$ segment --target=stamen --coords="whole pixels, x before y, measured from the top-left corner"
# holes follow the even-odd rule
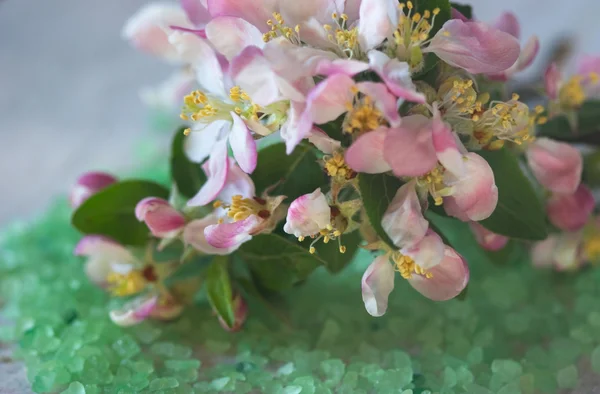
[[[404,255],[399,252],[395,252],[392,256],[392,259],[395,265],[396,269],[404,279],[411,279],[414,273],[415,274],[422,276],[428,279],[432,279],[433,275],[432,273],[425,270],[417,264],[415,262],[411,257]]]
[[[343,154],[340,152],[336,152],[331,156],[324,156],[325,169],[330,177],[336,178],[336,180],[341,181],[345,181],[354,178],[356,174],[345,162]]]
[[[115,272],[111,272],[106,279],[109,285],[109,291],[116,296],[123,297],[135,294],[140,292],[144,289],[146,282],[142,272],[137,270],[133,270],[125,274],[121,274]]]
[[[375,105],[375,104],[371,98],[367,96],[363,96],[362,98],[358,98],[359,94],[355,93],[354,103],[348,103],[348,107],[349,109],[343,124],[343,131],[347,133],[362,133],[374,130],[385,123],[385,118],[383,114]]]

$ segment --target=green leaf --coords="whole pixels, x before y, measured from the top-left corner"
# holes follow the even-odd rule
[[[274,185],[279,184],[271,193],[273,195],[284,195],[288,197],[289,201],[293,200],[302,195],[312,192],[326,183],[325,178],[325,174],[317,162],[317,158],[310,147],[305,145],[298,145],[291,155],[287,155],[285,151],[285,146],[282,142],[267,147],[261,150],[258,155],[258,165],[252,176],[256,189],[257,196],[268,188]]]
[[[337,273],[341,271],[351,262],[359,248],[362,238],[358,230],[350,233],[342,235],[341,240],[342,244],[346,247],[346,252],[340,254],[338,240],[331,241],[326,244],[320,241],[315,244],[316,251],[315,256],[322,261],[328,271],[332,273]],[[308,238],[299,244],[308,250],[314,239]]]
[[[454,8],[467,18],[470,19],[474,18],[473,17],[472,8],[470,5],[460,4],[452,2],[450,7]]]
[[[172,141],[170,162],[171,168],[171,177],[176,186],[178,191],[187,198],[193,198],[200,189],[207,179],[205,174],[200,165],[189,160],[186,155],[184,149],[186,138],[183,131],[186,129],[182,127],[177,130]]]
[[[166,278],[164,284],[169,287],[178,282],[187,280],[193,277],[201,275],[201,273],[207,269],[213,259],[214,256],[203,255],[197,256],[189,261],[182,263],[175,269],[173,273]]]
[[[380,238],[390,246],[396,249],[397,248],[383,229],[381,222],[383,216],[387,208],[393,199],[398,189],[402,186],[402,182],[397,178],[383,174],[359,174],[358,179],[359,189],[363,200],[364,208],[371,225],[374,229]]]
[[[215,256],[212,263],[207,269],[205,283],[208,299],[211,305],[216,312],[230,328],[234,326],[235,320],[233,304],[233,296],[231,282],[228,271],[228,263],[229,261],[227,256]]]
[[[158,250],[158,245],[161,244],[157,242],[153,247],[152,254],[152,259],[157,263],[163,263],[176,262],[180,261],[184,253],[184,246],[182,242],[178,241],[174,241],[169,244],[161,250]]]
[[[562,141],[573,142],[583,142],[598,145],[600,145],[600,100],[590,100],[583,103],[577,112],[573,114],[573,120],[571,123],[566,115],[561,115],[549,120],[546,124],[539,126],[538,133],[541,136],[547,137]],[[571,126],[574,122],[578,125],[575,131]]]
[[[323,131],[330,137],[336,140],[341,142],[343,147],[348,147],[352,142],[352,138],[351,134],[345,133],[343,131],[343,123],[346,115],[344,114],[335,120],[325,124],[317,125]]]
[[[487,161],[493,170],[499,195],[499,201],[496,209],[490,218],[480,222],[483,226],[496,233],[510,237],[528,240],[544,240],[548,235],[544,208],[531,183],[523,173],[516,156],[505,148],[497,151],[480,151],[480,155]]]
[[[163,186],[153,182],[137,180],[129,180],[114,184],[104,189],[87,199],[74,213],[71,220],[73,226],[85,234],[94,234],[107,236],[125,245],[144,245],[148,239],[149,231],[145,223],[139,222],[135,216],[135,208],[139,201],[147,197],[156,197],[167,199],[170,192]]]
[[[431,12],[436,8],[440,8],[440,13],[436,16],[434,25],[429,35],[429,38],[432,38],[437,32],[447,21],[451,19],[451,5],[449,0],[413,0],[417,12],[421,13],[421,16],[427,10]]]
[[[245,261],[254,277],[262,287],[270,290],[279,291],[289,289],[295,284],[305,279],[320,265],[326,265],[325,261],[316,254],[310,254],[308,250],[301,246],[296,242],[276,234],[263,234],[254,237],[251,241],[244,243],[239,250],[240,255]]]

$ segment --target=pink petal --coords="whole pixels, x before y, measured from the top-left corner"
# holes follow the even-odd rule
[[[381,224],[386,233],[398,248],[410,247],[421,241],[427,232],[429,224],[423,216],[421,206],[416,191],[416,185],[414,181],[405,184],[398,190],[383,216]]]
[[[251,134],[250,131],[244,122],[235,112],[231,112],[233,123],[229,139],[229,143],[233,152],[235,159],[242,170],[247,173],[252,173],[256,167],[257,163],[257,150],[256,143]]]
[[[396,127],[400,125],[401,121],[398,111],[398,101],[396,97],[390,93],[385,84],[370,82],[362,82],[357,84],[357,88],[364,94],[370,97],[374,100],[376,106],[384,115],[392,127]]]
[[[145,222],[153,235],[159,238],[173,238],[183,229],[186,223],[185,217],[177,210],[171,206],[169,202],[163,199],[154,197],[150,197],[142,200],[138,203],[135,209],[135,213],[138,220]]]
[[[445,301],[453,298],[460,294],[466,286],[469,280],[469,269],[464,259],[452,248],[445,246],[444,257],[438,265],[428,270],[433,276],[428,279],[419,275],[414,275],[408,280],[412,287],[428,298],[435,301]]]
[[[370,66],[382,79],[393,94],[400,98],[411,102],[422,103],[426,102],[425,96],[417,91],[412,81],[410,69],[408,63],[400,61],[396,59],[390,59],[387,55],[379,51],[373,50],[368,53]]]
[[[583,263],[581,249],[583,241],[583,231],[571,232],[562,233],[558,236],[554,257],[555,270],[562,271],[575,269]]]
[[[181,6],[187,15],[188,18],[194,25],[199,26],[203,25],[210,21],[211,17],[208,12],[207,5],[205,0],[181,0]]]
[[[277,102],[286,100],[303,101],[305,96],[300,92],[289,82],[280,76],[275,72],[272,64],[264,56],[262,51],[256,47],[247,47],[239,55],[235,57],[231,64],[230,71],[235,83],[251,97],[253,102],[261,106],[267,106]]]
[[[208,23],[206,27],[206,34],[208,39],[220,53],[224,55],[228,60],[232,59],[249,46],[255,46],[261,48],[264,44],[261,32],[253,25],[243,19],[232,17],[217,17]]]
[[[178,50],[178,55],[184,63],[192,65],[197,81],[202,87],[204,92],[212,94],[218,97],[225,97],[225,78],[221,62],[212,47],[204,40],[192,33],[179,31],[173,31],[169,37],[169,42]]]
[[[171,29],[175,31],[186,32],[195,35],[200,38],[205,39],[207,38],[205,29],[194,29],[171,25],[170,28]]]
[[[395,0],[363,0],[360,7],[358,27],[359,42],[361,47],[365,52],[378,46],[388,37],[391,36],[398,23],[398,2]]]
[[[320,129],[314,127],[308,139],[310,143],[311,143],[324,154],[331,154],[340,149],[341,149],[341,142],[334,139],[330,137],[324,132]]]
[[[347,150],[345,156],[346,164],[355,171],[365,173],[374,174],[386,172],[391,170],[390,166],[384,158],[384,143],[389,129],[381,127],[373,131],[368,132],[360,136]]]
[[[529,147],[526,153],[528,163],[534,175],[540,184],[552,192],[566,194],[571,194],[575,192],[580,183],[583,165],[583,160],[580,152],[575,148],[568,144],[554,141],[547,138],[537,138]]]
[[[183,240],[186,245],[190,245],[199,252],[209,255],[227,255],[237,250],[240,245],[235,245],[230,248],[217,248],[209,244],[203,231],[209,226],[218,224],[218,216],[214,213],[212,213],[201,219],[194,220],[187,224],[183,233]]]
[[[139,50],[162,58],[170,62],[177,63],[181,62],[178,52],[169,41],[168,35],[170,31],[169,27],[173,25],[192,28],[183,10],[174,4],[159,4],[153,3],[143,7],[127,21],[122,32],[123,37]]]
[[[581,184],[574,194],[567,195],[559,194],[555,194],[548,200],[547,207],[547,212],[551,223],[558,228],[564,231],[574,232],[583,228],[591,217],[595,206],[595,202],[594,197],[590,189],[586,186]]]
[[[262,219],[255,215],[252,215],[243,220],[231,223],[225,223],[207,226],[204,231],[207,242],[212,246],[216,248],[225,249],[237,248],[243,243],[248,241],[253,237],[249,234],[261,223]]]
[[[520,38],[520,31],[521,33],[520,25],[517,18],[515,14],[511,12],[504,12],[493,24],[494,28],[509,34],[518,39]]]
[[[587,75],[591,73],[600,74],[600,56],[596,56],[584,55],[579,59],[577,67],[577,74],[582,75]]]
[[[288,210],[284,231],[297,237],[305,237],[317,234],[320,230],[324,229],[331,224],[331,209],[325,197],[321,191],[321,189],[317,189],[312,193],[301,196],[292,202]]]
[[[472,231],[473,232],[478,243],[481,246],[485,249],[491,251],[498,251],[504,248],[508,242],[509,238],[492,232],[476,222],[470,222],[469,224]]]
[[[149,315],[151,318],[163,321],[170,321],[180,316],[183,311],[183,306],[170,296],[165,296],[163,295],[158,301],[156,305],[152,310]]]
[[[115,310],[111,310],[109,314],[112,321],[117,325],[126,327],[138,324],[148,318],[157,306],[158,300],[158,296],[154,295],[144,296],[138,297],[127,303],[122,308]]]
[[[453,190],[452,196],[444,198],[444,206],[446,211],[450,216],[454,216],[464,221],[480,221],[489,217],[496,208],[498,200],[498,190],[495,184],[495,180],[493,172],[490,166],[481,156],[471,152],[466,155],[465,168],[465,172],[463,176],[457,177],[448,172],[445,173],[444,182],[447,186],[452,186]]]
[[[202,206],[214,201],[224,188],[229,170],[229,161],[227,155],[227,140],[223,139],[214,145],[214,149],[210,156],[209,160],[202,166],[208,178],[206,182],[202,187],[195,197],[188,201],[188,206]]]
[[[351,25],[354,22],[359,19],[360,5],[361,7],[362,0],[346,0],[345,2],[344,9],[344,13],[348,16],[348,20]]]
[[[267,20],[272,19],[272,12],[275,11],[273,1],[267,0],[254,0],[250,1],[230,0],[208,0],[208,9],[213,18],[224,16],[236,17],[244,19],[264,32],[271,30],[267,24]]]
[[[463,22],[456,19],[447,21],[442,28],[435,36],[425,51],[434,53],[451,66],[462,68],[471,73],[475,74],[484,73],[488,74],[499,73],[508,69],[517,61],[520,53],[520,45],[516,38],[507,33],[490,27],[480,22]]]
[[[295,148],[303,139],[308,137],[314,128],[305,119],[304,123],[301,122],[302,116],[306,109],[305,103],[291,102],[287,121],[282,126],[280,132],[282,138],[285,142],[286,146],[286,152],[288,155],[292,153]]]
[[[434,117],[432,121],[432,129],[433,127],[432,139],[438,160],[444,167],[447,170],[456,176],[462,176],[465,172],[465,166],[462,153],[459,150],[456,138],[449,125],[444,122],[436,108],[434,112]]]
[[[97,257],[102,257],[113,260],[117,262],[126,263],[131,262],[133,256],[128,249],[115,241],[107,237],[99,235],[86,235],[79,241],[74,250],[74,255],[78,256]]]
[[[195,163],[202,163],[213,152],[215,145],[229,130],[231,126],[230,122],[223,120],[218,120],[206,125],[200,129],[192,129],[191,133],[186,138],[184,144],[184,149],[188,158]]]
[[[240,195],[246,198],[253,198],[255,195],[255,186],[252,180],[247,173],[242,170],[235,162],[232,158],[229,158],[229,167],[225,184],[218,196],[219,199],[223,201],[231,201],[233,196]]]
[[[384,255],[376,258],[367,269],[364,274],[361,282],[363,302],[368,313],[373,316],[378,317],[384,315],[387,309],[389,295],[394,287],[394,281],[395,277],[394,268],[388,260],[388,256]]]
[[[401,249],[402,254],[409,256],[422,268],[428,271],[439,265],[444,257],[445,250],[446,246],[440,236],[432,230],[428,229],[425,236],[415,244]]]
[[[320,75],[324,75],[327,76],[337,74],[344,74],[349,76],[353,76],[369,69],[369,65],[367,63],[355,60],[347,59],[338,59],[334,60],[326,59],[322,59],[318,64],[315,72]]]
[[[464,22],[468,22],[470,19],[468,18],[459,11],[456,8],[452,7],[451,12],[451,19],[458,19]]]
[[[117,182],[117,178],[108,173],[98,172],[89,172],[80,176],[77,180],[69,195],[69,199],[72,207],[76,208],[93,195],[103,189]]]
[[[328,23],[332,23],[332,14],[335,13],[341,14],[344,4],[344,0],[317,0],[291,1],[280,1],[281,13],[283,18],[289,26],[295,26],[313,18],[320,22],[321,24]]]
[[[558,66],[554,63],[552,63],[545,72],[544,77],[545,89],[547,94],[551,100],[555,100],[558,98],[558,94],[559,88],[562,78],[561,72],[559,71]]]
[[[384,156],[387,162],[396,176],[421,176],[432,170],[437,164],[437,158],[432,139],[432,124],[431,120],[421,115],[413,115],[404,118],[400,127],[389,129],[384,142]]]
[[[558,235],[552,235],[543,241],[536,242],[531,250],[531,256],[533,265],[538,268],[551,267],[554,265],[554,258],[555,254],[556,246],[558,242]]]
[[[489,75],[492,80],[506,81],[519,72],[523,71],[531,65],[535,59],[539,51],[540,47],[539,39],[535,36],[532,36],[527,42],[523,48],[519,57],[516,63],[511,67],[502,73]]]

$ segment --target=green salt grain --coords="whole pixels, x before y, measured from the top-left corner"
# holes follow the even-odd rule
[[[61,392],[61,394],[86,394],[86,391],[84,385],[79,382],[76,381],[71,383],[67,389]]]
[[[177,379],[170,377],[167,377],[163,378],[157,378],[151,381],[149,386],[149,390],[151,391],[155,391],[175,388],[179,386],[179,383]]]
[[[113,343],[112,348],[122,359],[127,359],[132,357],[138,354],[141,350],[139,346],[133,338],[129,335],[125,335],[120,338],[115,342]]]
[[[200,368],[201,362],[198,360],[192,359],[187,360],[164,360],[164,364],[167,369],[175,370],[196,369]]]
[[[575,365],[570,365],[558,371],[556,376],[557,382],[559,387],[565,389],[571,389],[576,387],[578,382],[578,371]]]

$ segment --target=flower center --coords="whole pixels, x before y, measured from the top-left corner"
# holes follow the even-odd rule
[[[343,124],[343,131],[346,133],[357,133],[361,134],[370,131],[375,130],[385,122],[385,118],[383,114],[375,105],[372,99],[368,96],[358,97],[358,92],[355,93],[354,103],[347,103],[347,109],[348,111]]]
[[[225,205],[220,201],[216,201],[213,205],[215,208],[222,207],[227,210],[227,216],[235,222],[243,220],[254,214],[262,219],[266,219],[270,217],[271,213],[267,208],[265,200],[257,197],[251,199],[249,198],[244,198],[240,195],[236,195],[232,197],[232,201],[230,205]]]
[[[263,41],[266,43],[278,37],[285,37],[287,40],[296,45],[301,45],[300,34],[300,27],[301,26],[297,25],[293,28],[286,25],[284,20],[280,13],[276,12],[272,14],[273,18],[266,21],[271,30],[268,32],[263,34]]]
[[[559,101],[562,107],[569,109],[574,109],[580,107],[586,99],[585,85],[595,85],[598,83],[599,77],[596,73],[591,73],[586,76],[576,75],[572,77],[560,88],[559,95]]]
[[[583,245],[586,257],[593,263],[600,261],[600,235],[596,234],[586,239]]]
[[[428,279],[432,278],[433,274],[425,270],[418,265],[411,257],[404,255],[399,252],[395,252],[392,256],[393,261],[396,269],[404,279],[408,279],[412,278],[412,275],[415,274],[420,275]]]
[[[532,130],[535,123],[544,122],[544,118],[538,117],[541,113],[536,111],[535,115],[530,114],[529,108],[524,103],[520,102],[518,94],[513,94],[512,99],[506,103],[502,102],[492,102],[489,109],[479,116],[474,117],[475,125],[474,137],[478,140],[481,145],[487,145],[494,137],[499,140],[504,140],[511,141],[519,145],[532,139]]]
[[[123,274],[112,272],[108,275],[107,280],[109,284],[109,290],[113,295],[123,297],[138,293],[144,289],[147,282],[142,271],[134,270],[130,271],[129,273]]]
[[[478,95],[473,86],[473,80],[466,80],[455,77],[451,77],[442,83],[438,91],[438,95],[441,100],[440,106],[445,109],[445,118],[462,118],[466,116],[469,118],[478,118],[477,113],[482,112],[482,105],[486,103],[489,99],[489,94]]]
[[[401,60],[406,61],[411,67],[411,71],[415,72],[420,70],[423,66],[423,54],[421,48],[428,43],[430,34],[435,22],[435,17],[439,14],[440,9],[436,8],[431,12],[428,10],[421,14],[417,12],[413,13],[413,3],[409,1],[406,3],[400,3],[399,7],[402,12],[400,15],[399,22],[394,33],[394,40],[396,56]],[[409,10],[405,13],[405,9]]]
[[[349,168],[345,162],[343,154],[340,152],[336,152],[331,156],[324,156],[325,167],[327,174],[331,177],[341,181],[352,179],[357,174],[350,168]]]
[[[337,46],[339,54],[351,58],[360,58],[364,57],[359,45],[358,36],[358,27],[348,28],[348,16],[345,14],[338,15],[336,12],[332,14],[333,25],[329,24],[322,25],[324,29],[327,33],[327,37],[330,42]]]
[[[439,206],[443,204],[443,197],[452,195],[452,188],[445,185],[444,180],[444,174],[445,170],[443,166],[439,165],[427,174],[417,178],[417,184],[419,187],[426,188],[434,200],[435,205]]]

